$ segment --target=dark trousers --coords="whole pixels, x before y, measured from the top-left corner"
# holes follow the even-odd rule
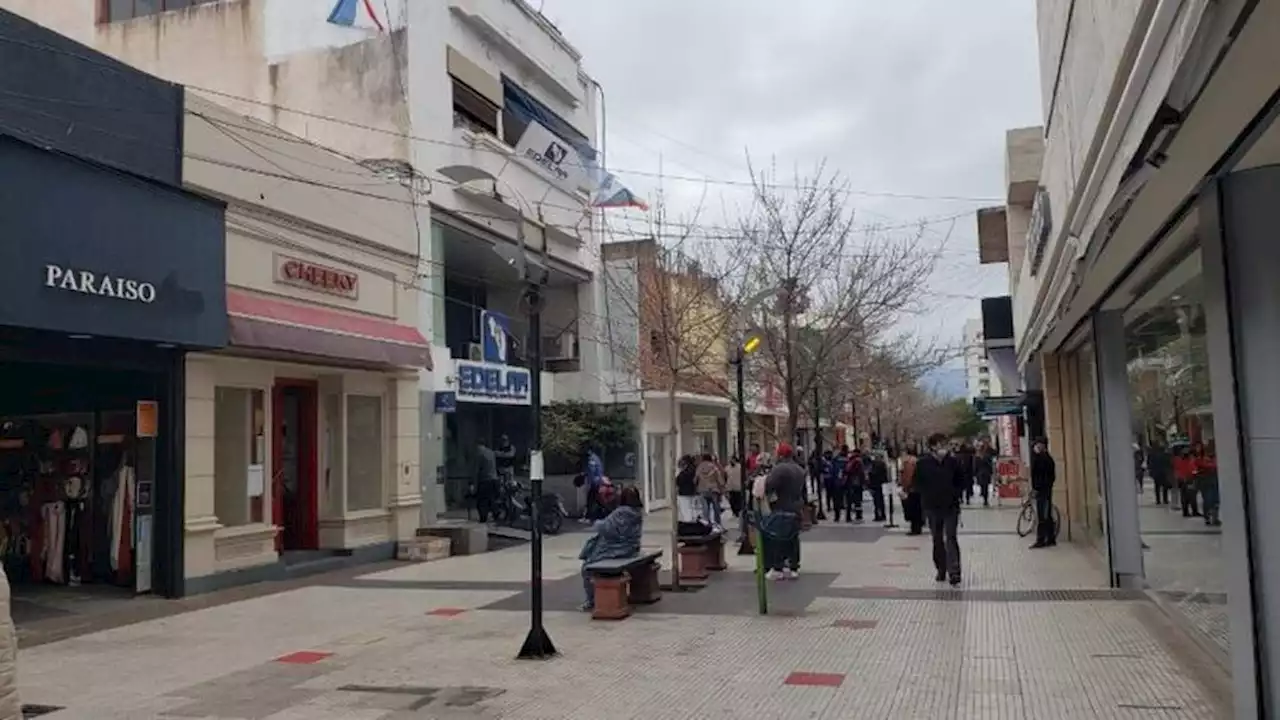
[[[960,512],[958,508],[926,510],[932,541],[932,555],[936,571],[940,575],[945,574],[952,578],[958,578],[961,574],[961,556],[958,540],[958,529]]]
[[[1050,545],[1056,543],[1056,531],[1052,514],[1052,492],[1037,492],[1033,500],[1037,517],[1037,536],[1036,545]]]
[[[1197,491],[1192,481],[1185,481],[1180,488],[1180,498],[1183,517],[1200,516],[1199,505],[1197,495]]]
[[[793,513],[775,512],[768,515],[762,520],[761,537],[764,543],[762,549],[767,570],[781,571],[785,567],[795,570],[800,569],[800,518]]]
[[[736,518],[742,515],[744,500],[744,491],[736,490],[732,490],[727,493],[731,511]]]
[[[877,522],[886,520],[884,485],[874,483],[869,487],[871,492],[874,516],[873,520]]]
[[[1157,505],[1167,505],[1170,501],[1170,482],[1165,478],[1153,478],[1155,493],[1155,501]]]
[[[829,495],[832,504],[833,520],[839,523],[843,512],[848,522],[852,522],[854,518],[853,509],[853,487],[841,485],[834,487],[829,490]]]
[[[918,493],[912,492],[907,494],[903,502],[903,513],[905,520],[909,523],[910,534],[917,535],[921,534],[925,523],[920,496]]]
[[[984,478],[979,478],[977,482],[984,507],[989,505],[990,478],[982,479]]]
[[[483,523],[488,521],[489,517],[493,513],[498,494],[497,482],[481,482],[477,484],[475,492],[475,500],[479,521]]]

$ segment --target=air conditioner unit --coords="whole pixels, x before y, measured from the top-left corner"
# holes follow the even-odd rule
[[[478,362],[483,361],[484,357],[483,348],[482,344],[478,343],[468,343],[467,356],[469,360]]]
[[[577,338],[573,332],[566,331],[556,336],[547,336],[542,339],[542,345],[547,360],[560,360],[573,359],[577,357]]]

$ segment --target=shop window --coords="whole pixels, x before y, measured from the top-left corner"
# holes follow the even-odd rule
[[[454,127],[464,127],[472,131],[481,132],[496,136],[498,135],[498,121],[500,112],[498,106],[470,87],[456,78],[451,77]]]
[[[221,525],[231,527],[265,522],[266,452],[265,421],[265,395],[262,390],[230,387],[217,387],[215,391],[214,416],[214,511]]]
[[[100,7],[100,21],[106,23],[130,20],[136,18],[159,14],[164,12],[180,10],[195,6],[220,2],[225,0],[102,0]]]
[[[347,432],[347,511],[373,510],[384,507],[384,473],[383,398],[378,396],[348,395],[346,416]]]

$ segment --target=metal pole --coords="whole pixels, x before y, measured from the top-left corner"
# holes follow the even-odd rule
[[[822,491],[825,467],[822,456],[823,450],[823,437],[820,422],[820,400],[819,389],[815,383],[813,394],[814,411],[813,416],[815,438],[813,463],[819,470],[815,485],[815,493],[817,501],[817,508],[815,514],[815,520],[825,520],[826,518],[823,508],[823,500]]]
[[[749,511],[752,506],[753,497],[750,486],[751,482],[745,463],[746,454],[745,409],[745,374],[744,367],[745,355],[740,344],[735,364],[738,422],[737,436],[736,440],[739,466],[742,479],[743,496],[741,534],[738,556],[751,555],[755,553],[750,533]]]
[[[851,426],[853,433],[853,441],[850,443],[853,449],[857,449],[859,446],[859,434],[857,420],[857,409],[856,398],[850,398]]]
[[[875,409],[876,433],[876,442],[883,444],[883,439],[881,421],[881,410],[878,403]]]
[[[526,298],[528,302],[528,342],[531,348],[530,379],[531,416],[530,473],[531,494],[530,505],[531,531],[531,623],[529,631],[517,657],[521,659],[548,659],[559,654],[543,624],[542,532],[540,514],[544,474],[542,451],[541,392],[541,374],[543,363],[543,354],[541,344],[542,278],[532,281],[526,263]],[[519,233],[522,250],[524,246],[524,218],[521,214]]]

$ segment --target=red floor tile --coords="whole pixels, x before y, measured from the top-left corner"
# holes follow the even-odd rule
[[[466,609],[460,608],[455,608],[446,607],[434,609],[428,612],[427,615],[431,616],[446,617],[455,617],[466,612]]]
[[[917,551],[922,548],[919,546],[904,545],[906,546],[899,546],[895,547],[896,550],[901,551]]]
[[[332,653],[312,651],[300,651],[276,658],[276,662],[292,664],[315,664],[332,656]]]
[[[791,673],[785,680],[783,684],[797,686],[830,687],[840,687],[846,675],[829,673],[817,673],[797,671]]]
[[[910,567],[910,563],[904,562],[881,562],[880,565],[887,568],[903,568]]]
[[[839,619],[833,622],[833,627],[859,630],[864,629],[874,629],[879,622],[875,620],[847,619]]]

